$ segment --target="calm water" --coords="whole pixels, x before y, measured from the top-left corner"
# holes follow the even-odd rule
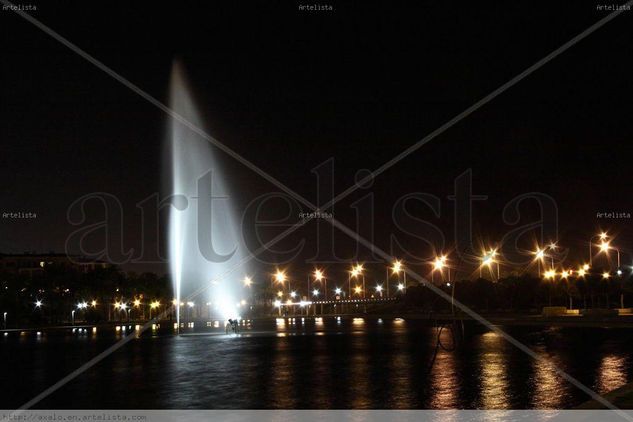
[[[320,320],[298,319],[259,322],[239,336],[225,335],[218,329],[215,333],[175,336],[167,332],[144,335],[134,340],[39,404],[39,408],[415,408],[568,408],[585,401],[587,396],[556,375],[548,366],[529,357],[492,332],[476,327],[467,327],[464,338],[453,352],[451,331],[443,331],[441,337],[448,351],[437,347],[437,329],[417,321],[325,318]],[[0,380],[1,406],[5,409],[19,406],[116,341],[122,334],[109,329],[100,329],[94,334],[90,329],[85,332],[53,331],[41,333],[13,333],[0,337],[2,368]],[[614,389],[633,379],[633,330],[505,327],[507,331],[541,355],[599,393]]]

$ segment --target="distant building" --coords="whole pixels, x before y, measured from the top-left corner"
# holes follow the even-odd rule
[[[100,268],[107,268],[112,265],[103,261],[91,259],[85,257],[55,253],[44,254],[27,253],[23,254],[0,254],[0,272],[5,272],[21,274],[26,274],[32,276],[44,271],[46,266],[53,265],[75,268],[84,273]]]

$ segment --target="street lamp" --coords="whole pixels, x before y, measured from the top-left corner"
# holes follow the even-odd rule
[[[251,277],[245,276],[243,280],[244,286],[246,287],[250,287],[252,284],[252,279],[250,278]]]
[[[532,252],[535,256],[534,260],[537,261],[538,270],[538,274],[540,278],[542,275],[542,263],[544,260],[546,256],[545,255],[545,250],[544,250],[539,247],[537,247],[536,251]]]
[[[327,279],[324,272],[323,271],[319,269],[315,269],[314,272],[314,277],[316,281],[321,282],[323,283],[324,293],[324,300],[328,301],[327,300]]]
[[[375,288],[376,291],[380,296],[382,299],[382,292],[383,288],[382,285],[377,285]]]
[[[351,279],[352,277],[357,278],[362,275],[363,285],[363,291],[364,293],[365,283],[365,278],[363,272],[363,266],[362,264],[358,264],[355,266],[353,266],[348,276],[348,290],[350,298],[351,298],[352,294],[351,285]]]
[[[595,235],[590,238],[588,243],[589,249],[589,264],[592,265],[592,261],[593,257],[592,254],[593,240],[597,237],[600,239],[601,243],[601,248],[602,250],[602,245],[607,244],[608,247],[608,235],[606,232],[602,232],[596,235]]]
[[[488,267],[490,273],[494,276],[492,270],[492,265],[496,263],[497,265],[497,281],[500,277],[500,272],[499,263],[495,259],[497,252],[495,249],[491,249],[488,253],[484,253],[484,254],[481,258],[481,264],[479,267],[479,273],[480,279],[482,276],[482,267],[484,266]]]
[[[439,271],[441,275],[443,273],[443,269],[446,267],[448,271],[448,280],[450,283],[450,266],[449,268],[447,264],[447,260],[448,258],[444,255],[436,257],[432,264],[433,265],[432,274],[432,282],[434,282],[434,272]]]
[[[150,304],[150,311],[149,318],[151,321],[152,317],[152,310],[156,309],[160,306],[160,302],[159,301],[155,301]]]
[[[41,300],[36,300],[35,304],[35,308],[41,308],[41,307],[43,303]]]
[[[274,279],[277,283],[282,285],[282,289],[287,278],[284,271],[278,270],[277,270],[274,276]]]
[[[4,312],[3,315],[3,317],[4,329],[8,328],[7,327],[7,318],[8,312]]]
[[[404,268],[404,266],[400,260],[395,260],[392,265],[391,269],[393,274],[396,274],[398,279],[398,283],[400,284],[400,279],[399,275],[401,271],[403,274],[404,283],[406,286],[406,272]],[[389,275],[387,275],[387,299],[389,296]]]

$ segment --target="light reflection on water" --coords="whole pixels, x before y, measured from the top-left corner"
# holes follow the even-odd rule
[[[494,332],[487,332],[480,337],[483,351],[480,361],[481,380],[481,394],[482,408],[489,409],[502,409],[511,408],[508,398],[508,367],[507,356],[504,352],[505,340],[499,335]]]
[[[569,408],[586,400],[584,394],[552,371],[553,363],[601,394],[632,380],[633,334],[625,330],[577,329],[554,330],[510,327],[506,330],[546,360],[534,360],[509,344],[499,335],[474,326],[467,327],[465,336],[453,351],[453,337],[448,329],[442,331],[441,340],[445,348],[437,347],[437,328],[416,320],[357,318],[274,318],[268,322],[254,321],[250,330],[241,335],[224,335],[224,327],[213,328],[214,324],[197,324],[200,335],[173,336],[159,329],[150,330],[51,397],[44,405],[51,408],[346,408],[491,408]],[[22,332],[0,337],[0,359],[11,364],[8,375],[0,380],[0,386],[5,392],[1,405],[17,406],[126,334],[136,333],[134,325],[124,325],[117,331],[108,328],[67,330],[63,332]],[[18,388],[8,381],[19,374],[23,381]]]

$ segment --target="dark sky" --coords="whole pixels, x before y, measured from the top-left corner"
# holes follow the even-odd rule
[[[299,11],[297,1],[260,1],[172,2],[131,2],[35,1],[38,10],[29,13],[156,98],[166,103],[172,62],[177,56],[186,68],[209,133],[310,200],[316,202],[316,181],[310,169],[333,157],[335,161],[334,191],[340,192],[353,183],[356,171],[376,168],[607,14],[590,1],[516,2],[326,2],[334,11]],[[425,192],[442,198],[440,219],[427,208],[419,207],[417,216],[438,225],[452,239],[453,202],[449,201],[455,177],[471,169],[474,193],[490,197],[474,205],[474,233],[494,243],[512,227],[501,222],[503,205],[518,195],[536,191],[552,196],[558,205],[560,242],[571,248],[585,248],[587,237],[601,227],[618,234],[618,243],[626,251],[633,240],[629,219],[596,219],[597,211],[633,213],[632,160],[633,28],[630,10],[620,16],[377,178],[371,189],[354,193],[335,208],[335,217],[354,227],[355,210],[349,206],[371,191],[375,202],[375,240],[380,247],[388,248],[393,227],[390,210],[397,199],[412,192]],[[7,10],[0,12],[2,88],[0,138],[0,211],[37,212],[36,220],[0,220],[0,252],[63,251],[66,238],[76,228],[68,223],[66,213],[73,200],[92,192],[107,192],[119,198],[124,209],[123,240],[126,248],[140,249],[139,202],[160,190],[167,115],[23,19]],[[276,188],[219,151],[236,192],[240,205]],[[104,214],[95,203],[88,212],[88,221],[98,221]],[[313,243],[314,227],[288,240],[291,244],[301,238]],[[429,246],[405,235],[402,241],[414,250]],[[536,207],[525,203],[525,221],[535,221]],[[92,239],[95,252],[104,241],[97,235]],[[335,235],[343,248],[350,247],[342,234]],[[147,265],[129,264],[130,269],[146,269]]]

